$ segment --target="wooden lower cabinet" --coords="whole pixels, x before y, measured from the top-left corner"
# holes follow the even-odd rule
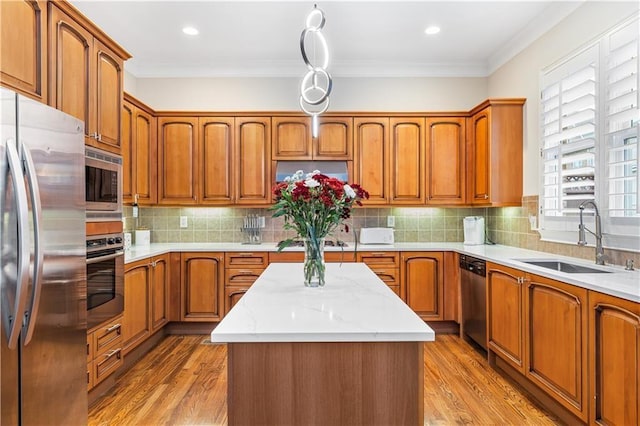
[[[640,425],[640,304],[589,290],[589,384],[591,405],[589,420],[591,424],[614,425]]]
[[[224,313],[227,314],[262,273],[268,265],[270,252],[226,252],[225,257],[224,302]]]
[[[424,320],[444,320],[444,253],[440,252],[403,252],[401,262],[401,278],[402,286],[405,291],[405,299],[407,304]]]
[[[587,389],[587,290],[579,287],[534,275],[527,275],[525,293],[525,353],[526,377],[550,395],[574,415],[586,422],[588,414]]]
[[[164,326],[168,322],[169,302],[169,255],[165,254],[127,264],[125,268],[125,307],[123,315],[123,321],[124,355],[128,353]]]
[[[487,290],[487,325],[488,349],[503,359],[521,373],[525,374],[524,353],[524,341],[523,286],[524,272],[488,262],[486,266],[487,276],[486,280]]]
[[[89,390],[97,385],[123,365],[123,343],[122,326],[123,316],[118,316],[88,331],[87,338],[87,382]]]
[[[183,252],[181,256],[181,321],[192,322],[207,322],[220,321],[224,314],[224,253],[190,252]]]
[[[399,252],[363,252],[357,254],[358,261],[367,264],[374,273],[400,297],[402,297],[401,283],[399,265],[400,267],[400,257]]]

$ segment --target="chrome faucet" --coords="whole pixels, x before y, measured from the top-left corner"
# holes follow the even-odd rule
[[[588,200],[583,202],[579,206],[579,216],[580,220],[579,227],[579,239],[577,244],[581,246],[586,246],[587,244],[585,230],[595,236],[596,242],[595,263],[598,265],[605,265],[605,259],[604,250],[602,246],[602,232],[601,219],[597,205],[594,200]],[[583,211],[588,204],[592,205],[595,211],[595,233],[588,229],[583,222]]]

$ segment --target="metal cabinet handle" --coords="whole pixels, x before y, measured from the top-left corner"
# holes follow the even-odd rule
[[[253,255],[253,253],[239,253],[238,256],[241,257],[252,257]]]
[[[112,326],[107,328],[106,331],[108,333],[112,332],[116,330],[118,330],[119,333],[122,325],[118,323]]]
[[[487,195],[486,193],[484,196],[484,199],[488,199],[489,197],[488,193]]]
[[[114,349],[104,354],[105,360],[109,359],[114,356],[117,355],[119,359],[120,358],[121,348],[116,348],[118,349]]]
[[[384,256],[387,254],[383,252],[373,252],[369,254],[372,256],[377,256],[375,257]]]

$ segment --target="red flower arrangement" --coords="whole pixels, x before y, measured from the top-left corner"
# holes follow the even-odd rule
[[[362,205],[361,200],[369,198],[369,193],[357,184],[348,184],[336,178],[329,177],[317,171],[306,174],[299,169],[293,176],[285,178],[284,182],[277,184],[273,187],[273,192],[276,198],[276,203],[272,208],[274,212],[273,217],[284,217],[284,228],[296,231],[299,236],[317,244],[317,240],[325,237],[337,228],[342,225],[345,232],[349,232],[349,226],[342,222],[350,217],[353,204]],[[279,243],[278,250],[282,250],[293,242],[292,238]]]

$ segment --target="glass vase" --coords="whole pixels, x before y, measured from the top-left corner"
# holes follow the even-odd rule
[[[318,238],[314,239],[304,239],[304,251],[305,255],[303,268],[304,272],[304,284],[308,287],[323,287],[325,283],[324,238]]]

